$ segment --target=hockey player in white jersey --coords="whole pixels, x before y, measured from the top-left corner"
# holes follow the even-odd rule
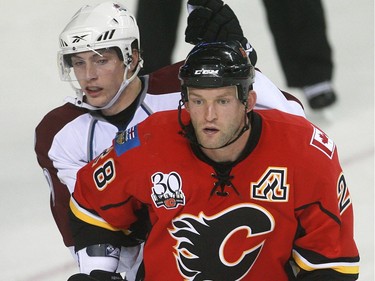
[[[87,239],[92,242],[92,246],[78,252],[74,252],[74,241],[68,223],[67,213],[70,195],[74,190],[77,171],[111,145],[116,132],[126,129],[142,121],[154,112],[163,110],[176,109],[180,98],[180,86],[178,78],[179,63],[167,67],[148,75],[142,76],[137,75],[143,63],[140,50],[140,38],[136,19],[122,4],[114,2],[105,2],[95,6],[84,6],[75,14],[60,35],[60,50],[58,54],[58,62],[61,79],[71,84],[77,97],[68,97],[65,104],[50,111],[37,126],[35,133],[35,150],[38,162],[41,167],[51,189],[50,205],[53,216],[64,241],[78,262],[81,273],[71,278],[84,278],[90,275],[93,280],[121,280],[120,272],[126,272],[126,280],[134,280],[139,264],[142,259],[142,243],[148,226],[143,224],[136,225],[131,229],[116,233],[118,245],[106,245],[106,234],[101,237],[87,235]],[[190,14],[196,18],[210,12],[210,17],[204,17],[199,26],[192,26],[197,22],[189,20],[185,35],[189,42],[241,39],[247,41],[233,11],[219,0],[202,1],[202,7],[198,7]],[[297,101],[288,99],[267,77],[257,70],[254,87],[258,94],[258,108],[273,108],[299,115],[304,115],[303,109]],[[255,65],[256,52],[249,46],[250,55]],[[207,29],[216,31],[214,36],[206,34]],[[226,19],[218,23],[217,19],[224,15]],[[157,42],[154,48],[157,52]]]

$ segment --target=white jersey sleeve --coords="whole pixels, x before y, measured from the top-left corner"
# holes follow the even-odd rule
[[[269,79],[261,72],[258,70],[256,70],[255,80],[254,85],[254,89],[257,94],[257,100],[255,108],[258,109],[277,109],[284,112],[305,117],[305,113],[303,107],[299,102],[295,100],[291,100],[287,99],[280,89]]]

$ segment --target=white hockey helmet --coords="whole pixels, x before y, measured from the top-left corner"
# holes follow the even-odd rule
[[[139,29],[135,17],[123,5],[116,2],[109,1],[93,6],[88,5],[84,6],[75,14],[59,36],[60,46],[60,50],[58,53],[58,62],[60,77],[63,81],[71,81],[75,79],[72,67],[70,62],[69,55],[82,52],[93,51],[101,49],[116,47],[121,51],[122,56],[125,66],[129,65],[131,61],[132,51],[132,43],[137,40],[137,48],[140,49],[140,42]],[[141,57],[139,57],[138,67],[133,76],[129,79],[126,78],[128,67],[126,69],[124,76],[124,85],[120,88],[121,92],[131,80],[135,78],[143,64]],[[82,90],[72,85],[79,99],[78,105],[82,104]],[[95,109],[104,109],[102,108],[92,108]]]

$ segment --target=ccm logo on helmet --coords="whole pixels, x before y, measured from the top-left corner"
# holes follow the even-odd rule
[[[218,74],[219,70],[213,70],[199,69],[200,70],[195,70],[194,74],[198,75],[205,74]]]

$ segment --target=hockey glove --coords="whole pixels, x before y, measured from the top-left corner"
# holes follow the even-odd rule
[[[124,280],[120,274],[118,273],[109,272],[100,270],[93,270],[89,275],[81,273],[75,274],[68,279],[67,281],[124,281]]]
[[[220,0],[189,0],[188,5],[192,10],[188,17],[188,23],[185,32],[185,41],[194,45],[201,42],[229,41],[234,40],[239,41],[247,52],[252,64],[255,65],[257,60],[257,56],[256,52],[248,42],[248,40],[243,36],[243,31],[237,18],[232,9],[226,4],[225,4]]]

